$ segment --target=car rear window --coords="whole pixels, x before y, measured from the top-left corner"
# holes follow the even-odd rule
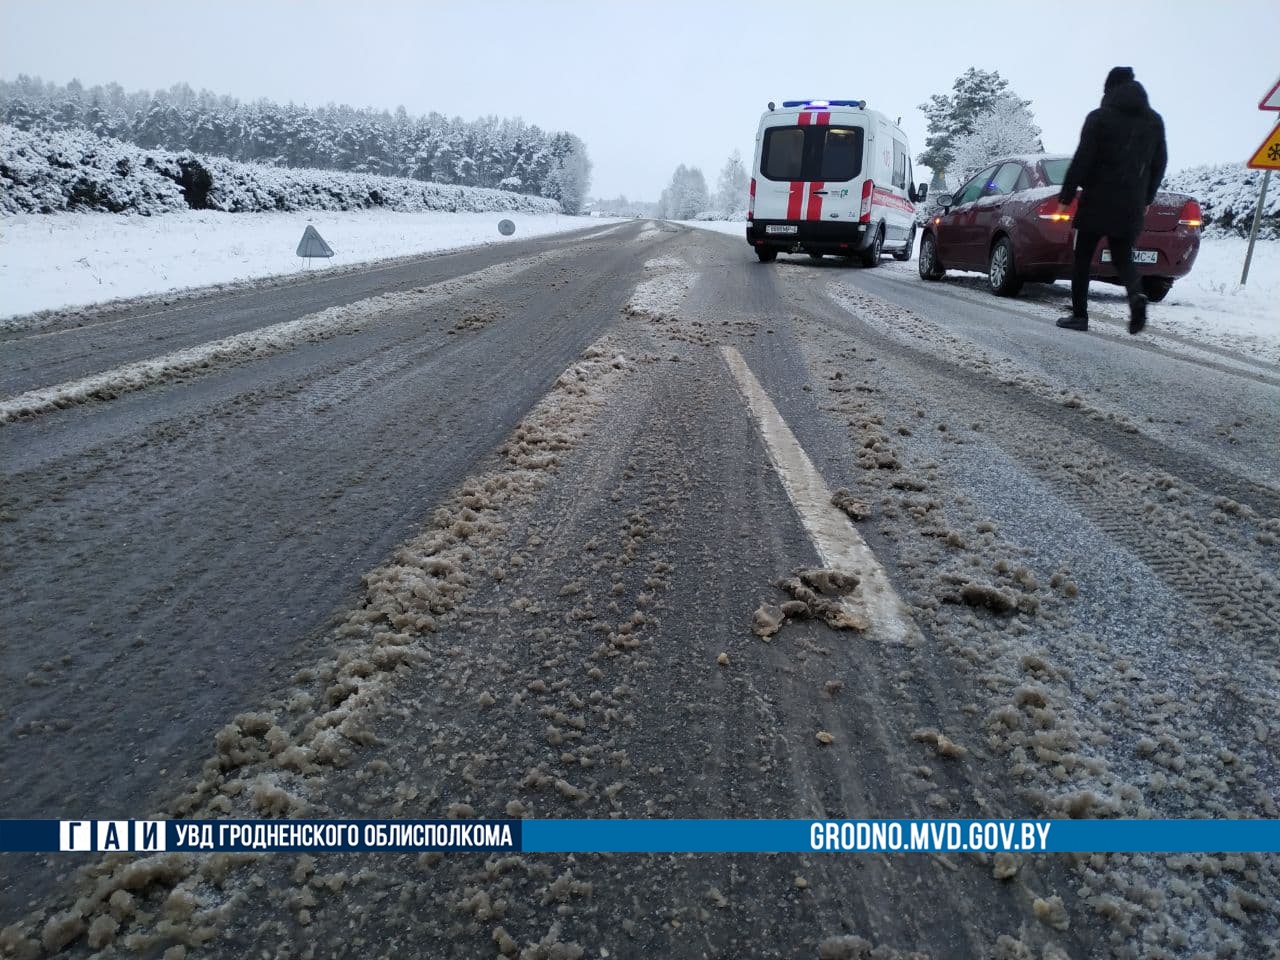
[[[1062,184],[1064,180],[1070,163],[1070,159],[1054,159],[1050,160],[1043,160],[1040,162],[1047,179],[1047,184],[1057,186]]]
[[[771,127],[766,129],[762,148],[761,173],[767,180],[843,181],[852,179],[860,174],[864,131],[860,127],[816,126]]]

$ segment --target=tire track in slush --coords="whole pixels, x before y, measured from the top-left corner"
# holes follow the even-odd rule
[[[931,395],[947,397],[951,414],[975,420],[991,419],[993,408],[1015,406],[1018,414],[1001,418],[1002,430],[990,438],[1034,476],[1050,484],[1058,495],[1135,555],[1217,624],[1225,624],[1260,642],[1280,634],[1280,596],[1273,575],[1269,580],[1261,555],[1252,564],[1196,532],[1205,527],[1183,523],[1165,506],[1143,514],[1134,510],[1143,504],[1141,493],[1150,483],[1171,484],[1173,477],[1197,489],[1206,506],[1219,503],[1229,510],[1250,510],[1261,516],[1280,517],[1280,493],[1246,478],[1229,474],[1195,455],[1169,448],[1154,439],[1130,433],[1024,391],[985,379],[960,366],[894,340],[862,320],[858,336],[910,368],[913,379],[930,384]],[[1056,456],[1048,452],[1047,437],[1064,435],[1071,448]],[[1158,476],[1133,476],[1133,468],[1155,471]],[[857,316],[833,304],[835,315]],[[902,310],[886,302],[887,309]]]
[[[204,371],[222,364],[263,358],[313,339],[358,330],[364,326],[384,322],[386,318],[435,306],[464,290],[470,293],[507,280],[565,254],[561,250],[491,267],[406,292],[385,293],[290,320],[184,348],[64,382],[27,391],[0,400],[0,424],[88,401],[113,399],[120,394],[143,389],[191,372]]]

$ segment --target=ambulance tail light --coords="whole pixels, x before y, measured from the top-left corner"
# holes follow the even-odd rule
[[[872,202],[875,186],[873,181],[869,179],[863,182],[861,194],[861,202],[859,218],[859,222],[864,223],[870,223]]]
[[[1192,227],[1199,227],[1203,225],[1202,210],[1197,201],[1192,200],[1185,203],[1179,215],[1178,225]]]
[[[1056,197],[1050,197],[1039,204],[1036,208],[1036,215],[1039,219],[1062,223],[1070,222],[1076,214],[1077,201],[1073,199],[1070,205],[1064,208]]]
[[[756,181],[754,177],[750,179],[749,198],[749,202],[746,220],[751,221],[754,219],[754,205],[756,194]]]

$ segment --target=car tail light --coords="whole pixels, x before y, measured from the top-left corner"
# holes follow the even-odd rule
[[[1180,213],[1178,223],[1180,225],[1192,227],[1201,227],[1203,222],[1201,207],[1197,201],[1191,200],[1184,204]]]
[[[859,222],[864,223],[870,223],[871,214],[872,200],[874,192],[874,182],[869,179],[863,183],[861,194],[861,201]]]
[[[1036,215],[1040,219],[1056,222],[1068,222],[1074,218],[1078,202],[1074,199],[1065,209],[1056,197],[1052,197],[1041,202],[1036,208]]]
[[[756,193],[756,182],[755,178],[750,178],[749,203],[747,214],[747,220],[750,221],[754,219],[754,204]]]

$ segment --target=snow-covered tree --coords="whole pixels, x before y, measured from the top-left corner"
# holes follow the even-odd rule
[[[954,157],[954,144],[961,137],[971,133],[978,118],[991,112],[1000,97],[1014,95],[1008,89],[1008,81],[1001,77],[997,71],[987,71],[972,67],[954,81],[951,95],[934,94],[928,103],[918,106],[928,117],[928,136],[926,140],[926,150],[917,157],[918,162],[936,171],[950,172]],[[1029,101],[1020,101],[1025,106],[1029,106]]]
[[[27,131],[87,129],[96,135],[166,150],[189,150],[278,166],[327,168],[355,172],[392,174],[420,180],[489,187],[559,199],[568,210],[584,203],[591,168],[584,143],[570,133],[547,133],[516,118],[483,117],[473,121],[451,120],[435,112],[414,118],[401,106],[393,112],[331,104],[316,108],[276,104],[266,99],[248,103],[179,83],[166,90],[127,93],[116,82],[87,90],[76,80],[63,87],[21,74],[14,81],[0,79],[0,121]]]
[[[560,201],[562,209],[568,214],[580,213],[586,200],[590,179],[590,164],[586,154],[585,144],[573,134],[562,133],[553,136],[551,146],[552,161],[541,195]]]
[[[738,219],[744,217],[748,201],[749,178],[739,151],[735,149],[730,155],[720,173],[717,184],[716,205],[717,212],[725,219]]]
[[[84,129],[23,131],[0,123],[0,216],[19,213],[52,213],[69,210],[156,215],[189,208],[222,210],[230,213],[272,210],[356,210],[374,206],[392,210],[500,211],[550,213],[559,209],[555,200],[494,190],[426,184],[410,179],[310,169],[292,170],[273,165],[243,163],[220,157],[140,148],[117,140],[103,139]]]
[[[958,185],[993,160],[1008,155],[1043,152],[1039,128],[1025,102],[1010,94],[1003,94],[993,102],[989,110],[972,119],[969,132],[958,137],[952,147],[953,157],[949,171]]]
[[[680,220],[691,219],[706,211],[709,206],[709,196],[704,176],[699,168],[686,166],[682,164],[677,167],[667,188],[663,191],[660,203],[661,217]]]

